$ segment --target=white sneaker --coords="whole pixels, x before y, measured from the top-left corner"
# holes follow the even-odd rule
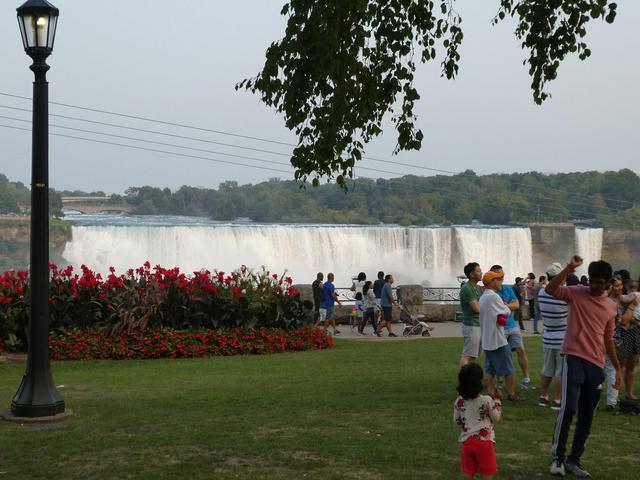
[[[580,464],[569,461],[566,464],[566,470],[567,472],[572,474],[577,477],[584,478],[589,478],[592,476],[585,470],[584,470]]]
[[[564,477],[565,475],[565,467],[564,463],[559,460],[555,459],[554,459],[551,464],[549,470],[550,474],[556,476]]]

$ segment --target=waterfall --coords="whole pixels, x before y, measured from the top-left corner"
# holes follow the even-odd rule
[[[587,269],[590,262],[599,260],[601,259],[603,240],[603,228],[575,228],[575,250],[577,255],[581,256],[584,260],[583,265],[577,269],[576,273],[578,276],[587,275]]]
[[[454,227],[454,233],[457,250],[455,268],[461,274],[464,265],[472,261],[479,263],[484,271],[489,270],[492,265],[497,264],[501,265],[505,273],[505,280],[510,283],[518,276],[523,277],[533,270],[532,263],[532,240],[529,228],[492,228]]]
[[[358,272],[363,271],[373,280],[379,270],[393,274],[397,283],[415,283],[436,286],[456,286],[456,276],[461,275],[464,264],[476,260],[485,271],[494,263],[502,264],[509,280],[532,270],[531,234],[528,228],[460,227],[433,227],[289,225],[221,224],[177,225],[136,225],[134,216],[128,225],[73,225],[72,239],[66,246],[62,256],[75,267],[84,264],[100,272],[106,272],[112,265],[119,273],[148,261],[168,267],[179,266],[182,271],[189,273],[203,268],[229,271],[243,264],[256,268],[263,265],[276,274],[286,270],[298,283],[310,283],[319,271],[336,273],[336,285],[347,286]]]

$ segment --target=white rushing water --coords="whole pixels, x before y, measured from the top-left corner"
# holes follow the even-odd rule
[[[192,272],[203,268],[230,271],[244,264],[254,268],[264,265],[273,272],[282,273],[285,269],[298,283],[311,283],[318,271],[336,273],[336,285],[349,286],[351,277],[363,270],[373,280],[378,270],[394,274],[397,283],[419,283],[440,286],[456,285],[456,276],[461,275],[463,266],[469,261],[478,261],[484,270],[497,263],[503,266],[509,280],[532,271],[532,252],[531,235],[528,228],[476,227],[433,227],[361,226],[223,224],[200,219],[187,220],[183,217],[122,217],[87,216],[73,218],[79,223],[72,227],[72,240],[67,244],[62,256],[75,267],[84,264],[100,272],[106,272],[111,265],[120,272],[148,261],[168,267],[179,266],[183,272]]]
[[[589,262],[600,260],[602,251],[603,241],[603,228],[575,228],[575,252],[585,260],[583,264],[576,272],[577,276],[586,275]]]

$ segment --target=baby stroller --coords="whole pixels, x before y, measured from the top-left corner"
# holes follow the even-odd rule
[[[413,315],[405,304],[400,303],[401,308],[400,317],[400,321],[405,323],[405,327],[402,333],[404,337],[421,335],[423,337],[431,337],[431,332],[434,328],[423,321],[424,315],[421,314],[417,315]]]

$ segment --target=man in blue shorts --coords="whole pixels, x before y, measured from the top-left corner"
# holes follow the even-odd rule
[[[496,292],[507,305],[511,311],[508,317],[507,322],[504,328],[504,332],[512,352],[516,351],[519,365],[523,375],[522,388],[529,390],[534,388],[529,376],[529,370],[528,357],[525,349],[521,331],[515,319],[514,313],[520,309],[520,303],[512,287],[503,284]],[[490,270],[497,273],[502,273],[504,276],[504,271],[500,265],[493,265]]]
[[[330,321],[332,323],[334,335],[340,335],[340,331],[336,327],[334,308],[336,301],[341,307],[342,305],[338,297],[333,284],[334,278],[334,273],[328,273],[327,280],[323,285],[323,301],[319,310],[319,316],[324,325],[324,331],[327,332]]]
[[[496,292],[502,284],[504,274],[495,272],[489,271],[483,275],[482,280],[485,290],[479,301],[480,310],[479,315],[481,330],[481,341],[485,356],[485,370],[487,374],[487,390],[490,395],[496,396],[496,377],[504,377],[509,393],[508,399],[513,401],[512,394],[514,390],[513,377],[513,367],[510,348],[504,332],[502,324],[505,323],[510,311]]]

